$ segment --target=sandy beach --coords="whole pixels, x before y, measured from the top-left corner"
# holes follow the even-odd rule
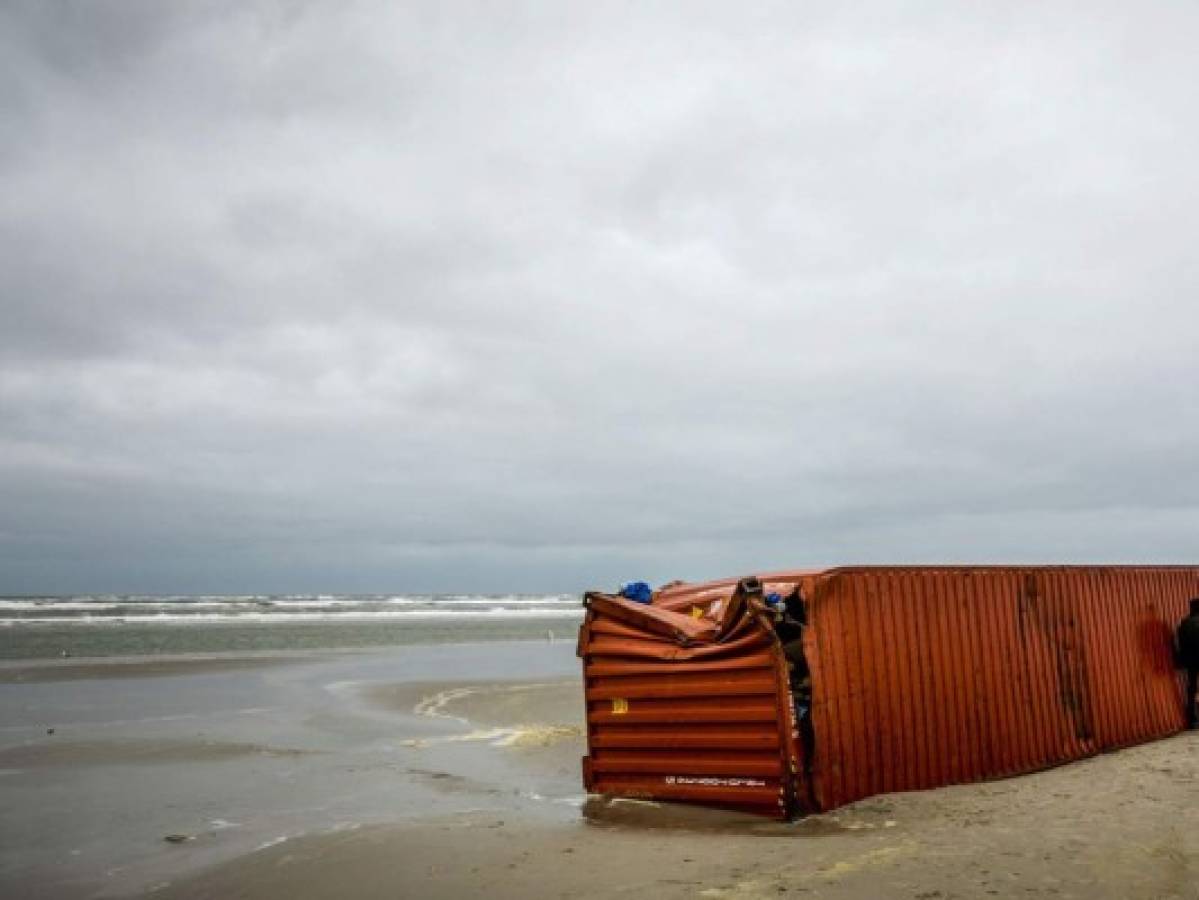
[[[74,661],[12,666],[0,674],[0,782],[6,799],[0,814],[0,895],[32,898],[153,897],[512,897],[912,897],[1199,897],[1199,734],[1190,734],[1007,781],[871,799],[826,815],[786,824],[709,810],[583,797],[577,768],[583,749],[580,689],[572,644],[561,641],[403,648],[357,653],[145,661]]]

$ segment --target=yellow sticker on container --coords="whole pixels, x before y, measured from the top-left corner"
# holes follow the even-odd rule
[[[628,713],[628,703],[626,699],[622,698],[612,698],[611,702],[612,708],[611,712],[615,715],[622,715]]]
[[[692,617],[696,618],[700,618],[704,615],[704,611],[701,607],[697,606],[691,606],[691,613]]]

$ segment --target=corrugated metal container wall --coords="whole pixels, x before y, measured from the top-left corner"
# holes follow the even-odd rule
[[[1199,568],[1068,567],[1062,568],[872,568],[836,570],[803,579],[811,623],[804,648],[812,674],[815,745],[812,789],[817,807],[827,810],[873,794],[980,780],[1036,770],[1105,750],[1169,735],[1185,726],[1179,681],[1171,656],[1172,627],[1185,613],[1188,598],[1199,595]]]
[[[1172,633],[1190,598],[1199,596],[1199,567],[858,567],[764,575],[742,607],[732,602],[753,579],[666,586],[647,607],[604,595],[588,595],[592,605],[580,634],[579,652],[584,661],[589,756],[584,761],[584,783],[597,793],[733,805],[776,816],[801,809],[826,810],[878,793],[928,788],[1023,773],[1178,732],[1184,725],[1181,678],[1172,665]],[[802,642],[812,690],[810,747],[798,735],[783,652],[761,600],[763,592],[789,593],[800,585],[809,621]]]
[[[719,634],[705,604],[684,612],[640,606],[606,595],[588,594],[588,614],[580,633],[578,652],[584,662],[588,756],[584,760],[584,784],[590,792],[616,796],[688,801],[731,807],[777,818],[793,814],[794,762],[785,665],[770,628],[761,621],[761,611],[746,606],[738,610],[730,630]]]

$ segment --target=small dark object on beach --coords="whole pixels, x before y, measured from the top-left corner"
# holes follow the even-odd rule
[[[164,836],[163,840],[169,843],[177,844],[189,841],[193,839],[193,836],[184,834],[175,833],[173,834],[169,834]]]
[[[47,735],[52,735],[56,732],[54,728],[47,728],[47,732],[46,730]]]

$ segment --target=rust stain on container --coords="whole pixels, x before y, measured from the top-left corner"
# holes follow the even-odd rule
[[[1199,567],[857,567],[779,573],[693,585],[675,583],[657,592],[649,606],[598,593],[587,594],[588,611],[578,639],[586,686],[588,753],[583,765],[585,786],[594,793],[731,806],[778,817],[833,808],[874,794],[936,787],[1028,772],[1178,732],[1185,726],[1181,683],[1172,661],[1172,629],[1199,590]],[[810,713],[798,719],[786,657],[763,596],[772,592],[800,597],[808,621],[802,635],[803,660],[810,674]]]

